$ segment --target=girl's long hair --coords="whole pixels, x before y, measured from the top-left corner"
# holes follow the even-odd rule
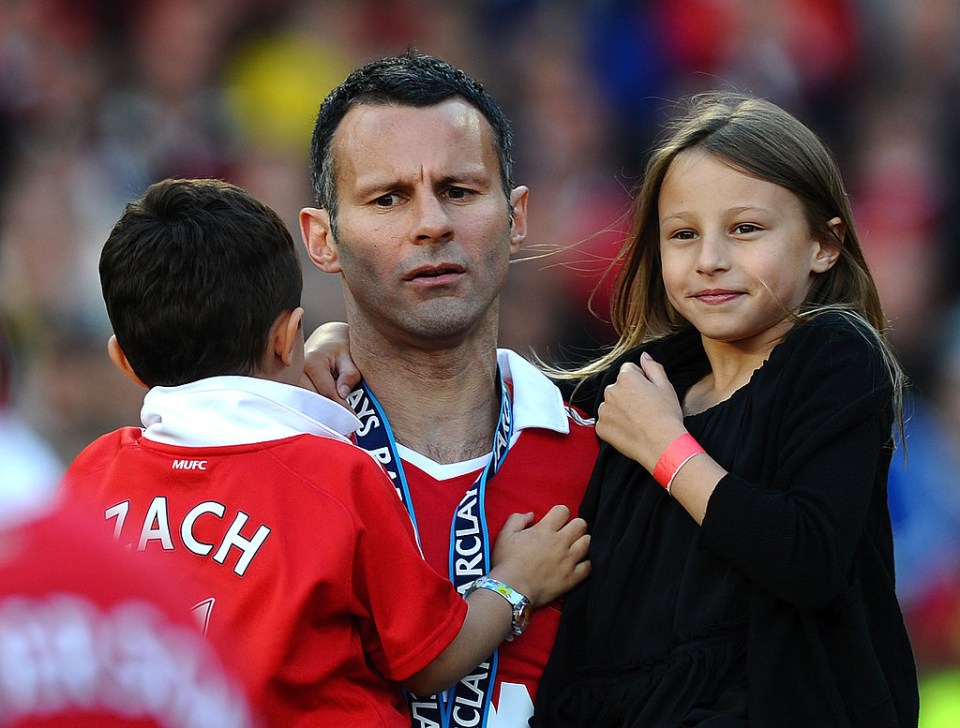
[[[636,345],[674,333],[691,325],[670,306],[662,279],[659,246],[658,200],[663,180],[673,160],[683,151],[698,148],[748,175],[786,188],[799,197],[811,232],[823,240],[831,240],[841,251],[835,266],[815,278],[801,310],[791,313],[799,321],[829,310],[842,310],[862,320],[882,353],[894,386],[897,417],[902,420],[901,400],[905,377],[885,338],[887,325],[876,286],[865,260],[849,201],[836,161],[827,146],[802,122],[771,102],[751,96],[727,92],[712,92],[693,96],[686,100],[686,112],[670,124],[649,158],[632,207],[632,229],[609,270],[616,270],[611,301],[611,320],[619,339],[607,353],[575,370],[551,370],[552,375],[568,379],[580,379],[600,373]],[[839,217],[845,234],[841,240],[827,223]]]

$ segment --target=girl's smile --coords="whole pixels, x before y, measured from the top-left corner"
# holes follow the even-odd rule
[[[839,252],[834,244],[816,239],[809,228],[800,199],[788,189],[744,173],[702,149],[693,148],[680,153],[671,164],[663,180],[659,196],[660,251],[664,284],[670,304],[703,334],[706,346],[712,341],[735,344],[738,349],[761,355],[770,349],[791,326],[790,314],[803,304],[815,276],[831,268]]]

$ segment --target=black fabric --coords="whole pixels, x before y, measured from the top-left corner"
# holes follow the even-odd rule
[[[710,498],[702,528],[636,463],[604,444],[580,511],[591,526],[593,574],[566,597],[558,640],[538,690],[535,726],[870,726],[917,726],[918,694],[914,661],[894,591],[892,536],[886,502],[886,479],[892,448],[891,384],[877,347],[850,318],[831,312],[796,327],[746,385],[725,402],[684,420],[689,431],[728,472]],[[635,350],[626,359],[635,360],[644,348],[664,366],[680,397],[709,371],[698,333],[688,331]],[[605,381],[613,380],[619,367],[613,366]]]

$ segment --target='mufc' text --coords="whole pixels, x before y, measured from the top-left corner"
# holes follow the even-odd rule
[[[234,547],[241,553],[233,570],[239,576],[243,576],[253,559],[271,531],[267,525],[260,525],[250,538],[240,535],[250,516],[242,511],[237,512],[222,539],[217,543],[205,543],[195,536],[195,526],[201,518],[215,518],[223,521],[227,510],[224,504],[214,501],[204,501],[191,508],[179,523],[179,534],[182,545],[197,556],[206,557],[217,547],[212,559],[222,565]],[[144,516],[136,548],[142,552],[151,541],[156,541],[167,551],[175,549],[168,512],[166,497],[156,495],[151,502]],[[114,538],[119,541],[130,507],[130,500],[125,500],[106,509],[105,516],[107,520],[115,518]]]

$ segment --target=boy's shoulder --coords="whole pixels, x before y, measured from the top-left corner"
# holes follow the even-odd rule
[[[284,439],[259,443],[260,448],[284,468],[300,473],[311,479],[322,479],[334,474],[345,475],[371,473],[386,476],[384,469],[374,454],[363,449],[350,440],[338,437],[328,437],[311,433],[305,433]]]
[[[75,457],[66,470],[65,481],[95,478],[125,462],[135,459],[139,466],[144,463],[138,458],[146,453],[168,457],[176,470],[178,463],[194,461],[211,464],[216,460],[225,461],[243,467],[243,463],[258,461],[274,464],[281,470],[289,474],[295,474],[305,481],[328,483],[331,477],[361,476],[366,473],[373,477],[386,477],[382,467],[373,455],[363,450],[347,439],[306,433],[261,442],[205,447],[187,447],[154,441],[145,436],[142,428],[129,426],[102,435],[88,445]],[[209,465],[200,469],[207,470]]]
[[[379,497],[398,501],[394,486],[384,467],[374,454],[359,447],[351,441],[325,437],[313,434],[305,434],[277,442],[274,447],[266,447],[264,453],[276,464],[275,471],[284,472],[301,481],[308,487],[351,508],[355,508]]]
[[[143,433],[141,428],[134,426],[127,426],[112,431],[102,435],[83,448],[70,464],[67,469],[67,475],[93,471],[110,466],[115,460],[119,452],[126,448],[137,445],[141,440]]]

